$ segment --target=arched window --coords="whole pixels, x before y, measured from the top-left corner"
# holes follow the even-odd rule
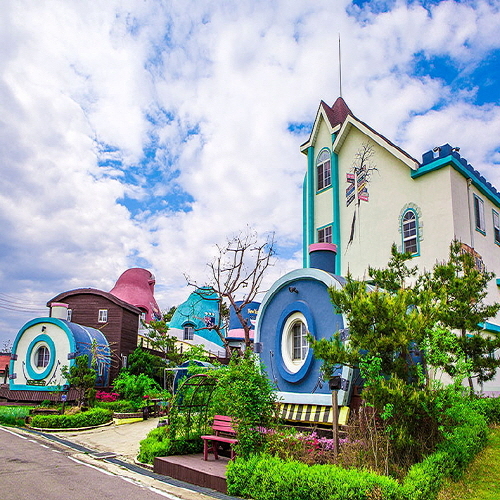
[[[48,348],[44,344],[37,349],[35,357],[36,361],[36,367],[39,368],[44,368],[48,366],[50,358],[50,353]]]
[[[184,327],[184,331],[183,340],[193,340],[194,338],[194,326],[191,324],[186,324]]]
[[[401,221],[402,226],[403,246],[403,252],[408,252],[412,254],[418,254],[418,226],[417,215],[413,209],[409,209],[404,212]]]
[[[317,179],[317,189],[318,191],[327,187],[331,185],[331,155],[329,150],[325,149],[320,152],[316,163]]]

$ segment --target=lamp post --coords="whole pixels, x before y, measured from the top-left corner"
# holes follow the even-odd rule
[[[329,387],[332,392],[332,399],[333,421],[332,425],[333,429],[333,436],[335,448],[334,455],[336,460],[338,457],[339,442],[338,425],[338,392],[341,387],[341,376],[332,376],[329,380]]]

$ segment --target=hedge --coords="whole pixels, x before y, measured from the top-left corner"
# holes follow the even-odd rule
[[[160,427],[151,430],[146,438],[140,442],[140,451],[138,456],[138,460],[143,463],[153,464],[155,457],[176,455],[191,454],[197,453],[203,451],[203,443],[201,439],[201,434],[190,439],[172,439],[168,437],[167,431],[167,427]]]
[[[298,462],[288,461],[267,455],[255,455],[247,460],[239,458],[228,464],[227,475],[228,494],[258,500],[335,500],[339,499],[358,500],[368,500],[374,498],[382,500],[431,500],[436,498],[444,478],[448,476],[458,478],[471,460],[485,446],[487,437],[487,422],[485,417],[467,405],[453,409],[453,417],[458,423],[446,436],[435,452],[419,463],[412,466],[402,484],[391,478],[373,473],[354,469],[346,470],[334,465],[317,465],[309,466]]]
[[[62,429],[71,428],[90,427],[100,425],[108,422],[112,420],[113,411],[101,408],[94,408],[87,411],[71,415],[34,415],[30,422],[30,426],[38,428],[43,428]]]

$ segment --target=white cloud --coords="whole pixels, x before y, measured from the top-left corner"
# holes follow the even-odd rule
[[[163,308],[182,302],[188,293],[183,272],[203,283],[206,264],[214,254],[214,243],[223,243],[227,235],[251,225],[262,234],[274,230],[285,255],[270,272],[267,283],[300,264],[302,198],[301,188],[306,162],[298,147],[307,138],[288,133],[289,122],[313,121],[320,99],[332,104],[338,94],[338,33],[342,35],[343,95],[355,114],[419,159],[421,153],[441,142],[461,146],[463,155],[500,187],[496,165],[500,145],[498,105],[474,106],[474,90],[457,91],[446,85],[445,80],[413,75],[415,54],[448,56],[462,73],[471,72],[500,42],[496,35],[500,22],[498,9],[487,1],[465,4],[448,1],[432,7],[430,13],[418,4],[397,2],[387,12],[354,17],[347,14],[349,2],[255,1],[228,2],[187,1],[167,6],[157,2],[38,2],[4,1],[0,15],[0,224],[4,231],[0,248],[0,288],[12,295],[43,306],[50,297],[71,287],[94,286],[108,291],[126,267],[146,266],[157,275],[157,300]],[[12,337],[28,318],[0,314],[2,334]],[[157,158],[144,165],[144,150],[153,144],[159,147]],[[178,192],[187,193],[187,211],[175,211]],[[129,212],[119,201],[126,197],[138,203],[138,211]]]

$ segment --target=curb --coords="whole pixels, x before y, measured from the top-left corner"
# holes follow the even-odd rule
[[[26,428],[42,432],[73,432],[78,431],[89,430],[109,426],[114,424],[113,420],[106,423],[95,426],[84,427],[72,428],[41,428],[35,427],[25,424]]]

